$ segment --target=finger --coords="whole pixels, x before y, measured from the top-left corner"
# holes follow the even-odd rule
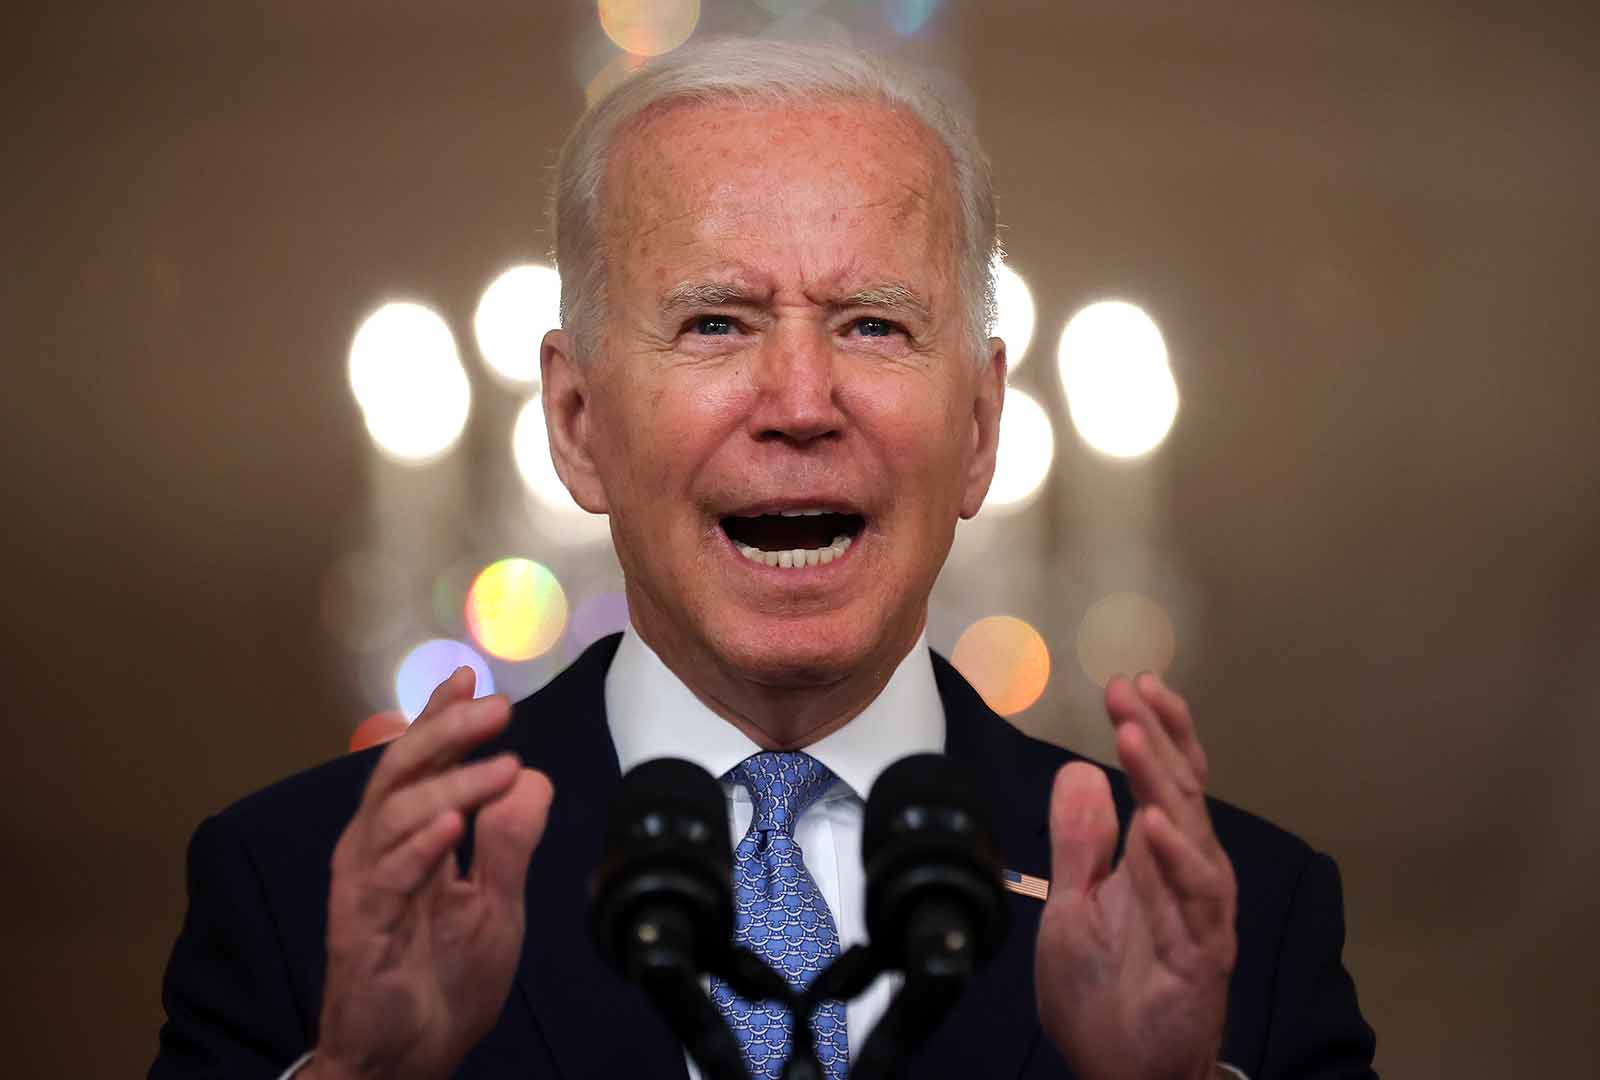
[[[518,758],[508,753],[453,769],[414,784],[394,790],[374,811],[370,842],[374,851],[380,854],[405,841],[410,834],[450,810],[466,813],[479,807],[502,794],[515,781],[520,763]]]
[[[461,701],[467,701],[473,699],[476,683],[476,673],[468,666],[463,665],[454,670],[449,676],[435,687],[423,709],[418,715],[415,722],[424,723],[431,719],[450,704]]]
[[[1177,749],[1184,756],[1202,789],[1209,783],[1209,767],[1207,757],[1199,738],[1187,703],[1183,697],[1166,686],[1157,674],[1146,672],[1134,679],[1134,688],[1153,710]]]
[[[425,725],[416,724],[402,737],[390,745],[380,757],[363,799],[363,808],[378,805],[396,788],[414,781],[423,775],[440,772],[458,763],[475,747],[503,730],[509,720],[510,708],[504,696],[493,695],[473,700],[452,701]]]
[[[1145,812],[1145,828],[1149,849],[1159,870],[1162,886],[1174,899],[1189,940],[1202,945],[1231,932],[1236,901],[1236,885],[1229,860],[1219,851],[1214,855],[1201,849],[1155,807]]]
[[[1099,884],[1110,872],[1118,831],[1116,815],[1106,774],[1100,768],[1085,762],[1071,762],[1057,772],[1051,794],[1050,821],[1052,892],[1076,898]]]
[[[1172,766],[1175,750],[1164,758],[1158,754],[1157,745],[1150,733],[1150,725],[1126,720],[1117,728],[1115,743],[1120,762],[1127,774],[1136,803],[1141,807],[1159,807],[1199,842],[1211,842],[1211,827],[1202,794],[1181,785]]]
[[[1119,729],[1128,724],[1136,724],[1146,731],[1152,751],[1159,763],[1169,770],[1184,792],[1189,795],[1203,795],[1203,788],[1155,711],[1136,687],[1134,681],[1118,674],[1107,683],[1105,698],[1107,712],[1114,726]]]
[[[474,879],[515,909],[521,910],[529,860],[543,835],[554,793],[549,777],[536,770],[522,767],[509,791],[480,811],[477,818],[472,873]]]
[[[375,892],[409,897],[435,877],[445,858],[454,859],[453,849],[464,833],[464,817],[458,811],[450,810],[439,815],[414,832],[401,844],[387,853],[376,865],[372,879]]]
[[[1174,951],[1182,948],[1188,943],[1188,936],[1176,896],[1164,881],[1160,864],[1153,851],[1150,832],[1151,818],[1160,812],[1148,807],[1142,807],[1135,812],[1131,823],[1121,865],[1130,876],[1134,898],[1142,918],[1144,933],[1164,963],[1170,964],[1176,959]]]

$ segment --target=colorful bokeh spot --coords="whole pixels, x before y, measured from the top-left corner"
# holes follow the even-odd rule
[[[700,16],[700,0],[598,0],[598,17],[604,32],[620,48],[639,56],[656,56],[671,51],[684,43],[694,31]]]
[[[1021,713],[1039,699],[1048,683],[1050,671],[1050,654],[1042,635],[1024,620],[1006,614],[981,618],[963,632],[952,653],[951,663],[978,691],[988,705],[1003,717]]]
[[[404,713],[398,710],[386,710],[370,716],[354,729],[349,740],[349,751],[355,752],[391,741],[404,733],[409,725],[409,721]]]
[[[436,687],[461,666],[470,667],[476,675],[475,697],[483,697],[495,692],[494,680],[486,660],[467,644],[457,640],[440,638],[427,641],[411,650],[399,664],[395,681],[396,698],[401,711],[408,721],[414,720],[422,711]]]
[[[1087,610],[1080,624],[1077,643],[1077,655],[1084,673],[1097,684],[1103,686],[1117,673],[1131,675],[1142,670],[1164,674],[1173,662],[1176,651],[1176,633],[1171,618],[1159,603],[1138,593],[1122,592],[1102,597]]]
[[[896,32],[904,36],[910,36],[921,30],[931,17],[938,6],[939,0],[887,0],[886,11],[890,24]]]
[[[473,638],[491,655],[504,660],[521,662],[543,655],[559,641],[567,623],[568,611],[566,597],[555,575],[543,565],[525,558],[507,558],[491,564],[480,573],[468,590],[465,608],[466,621]]]

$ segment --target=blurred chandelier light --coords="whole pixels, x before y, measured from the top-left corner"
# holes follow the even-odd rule
[[[474,331],[480,353],[488,366],[496,375],[513,384],[528,385],[538,380],[540,346],[544,333],[559,326],[560,281],[557,272],[547,265],[529,264],[510,267],[499,275],[483,292],[474,315]]]
[[[513,426],[512,445],[514,461],[525,486],[541,506],[554,511],[588,515],[575,502],[556,472],[551,456],[541,396],[535,393],[522,407]]]
[[[531,660],[550,650],[560,639],[567,623],[568,609],[564,591],[554,574],[542,564],[523,558],[507,558],[487,566],[474,581],[465,600],[465,618],[471,634],[478,644],[495,658],[516,662]]]
[[[1172,663],[1176,650],[1176,635],[1171,619],[1159,603],[1139,593],[1121,592],[1102,597],[1087,610],[1080,623],[1077,640],[1077,654],[1081,668],[1096,684],[1104,686],[1115,673],[1129,674],[1147,670],[1163,675]]]
[[[902,36],[911,36],[923,28],[938,6],[940,0],[886,0],[886,13],[891,27]]]
[[[381,451],[404,464],[423,464],[441,457],[456,444],[464,428],[470,408],[470,386],[451,332],[440,315],[420,304],[392,301],[381,306],[363,321],[352,342],[348,361],[351,388],[362,410],[367,429]]]
[[[1121,300],[1092,303],[1075,314],[1062,332],[1058,348],[1059,374],[1074,425],[1085,442],[1100,453],[1119,458],[1135,458],[1148,453],[1162,442],[1170,430],[1178,409],[1178,395],[1162,335],[1153,320],[1138,306]]]
[[[993,615],[977,620],[962,633],[951,654],[951,663],[978,691],[988,705],[1002,716],[1015,715],[1036,702],[1048,684],[1050,672],[1050,655],[1042,635],[1024,619],[1007,615]]]
[[[609,38],[620,48],[639,56],[656,56],[669,52],[683,44],[693,33],[700,17],[700,0],[598,0],[598,15],[600,23]]]
[[[1052,466],[1054,453],[1053,430],[1047,414],[1037,401],[1022,391],[1008,385],[1001,420],[994,476],[984,504],[985,508],[1009,512],[1021,509],[1030,503],[1042,486]]]
[[[1008,372],[1016,370],[1024,362],[1035,329],[1036,311],[1030,289],[1020,275],[1005,263],[999,263],[996,269],[996,312],[995,335],[1003,339],[1007,347]]]

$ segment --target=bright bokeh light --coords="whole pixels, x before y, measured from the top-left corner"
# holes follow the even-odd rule
[[[483,292],[474,315],[474,331],[480,353],[491,370],[509,382],[526,385],[538,380],[540,345],[545,332],[559,325],[560,279],[553,267],[537,264],[512,266],[498,276]]]
[[[563,653],[569,662],[576,659],[587,648],[602,637],[625,629],[629,622],[628,609],[625,594],[620,591],[611,591],[590,596],[578,603],[572,614],[563,643]]]
[[[1178,408],[1178,390],[1169,367],[1165,343],[1154,321],[1139,306],[1123,301],[1103,301],[1086,306],[1071,319],[1063,331],[1058,348],[1059,371],[1074,426],[1087,444],[1101,453],[1120,458],[1133,458],[1146,454],[1160,444],[1170,430]]]
[[[440,638],[427,641],[412,649],[398,665],[395,680],[395,691],[398,704],[407,721],[412,721],[420,714],[434,690],[460,666],[471,667],[476,677],[474,697],[484,697],[494,692],[494,680],[488,665],[482,656],[465,643],[456,640]]]
[[[995,335],[1003,339],[1007,347],[1008,372],[1015,371],[1025,360],[1035,330],[1036,310],[1030,289],[1020,275],[1002,262],[996,271],[996,314]]]
[[[543,508],[565,513],[586,514],[572,498],[556,471],[551,457],[541,395],[535,394],[522,407],[513,426],[512,443],[514,461],[525,486]]]
[[[921,30],[938,6],[940,0],[886,0],[886,13],[891,27],[898,33],[904,36],[909,36]]]
[[[1173,625],[1165,610],[1153,600],[1138,593],[1122,592],[1108,595],[1095,602],[1084,615],[1078,631],[1077,652],[1080,665],[1090,679],[1103,687],[1114,674],[1132,675],[1143,670],[1164,674],[1175,656],[1176,642]]]
[[[493,563],[481,572],[468,590],[465,605],[465,618],[473,638],[490,654],[500,659],[518,662],[533,659],[550,650],[560,639],[567,622],[568,609],[565,594],[553,573],[542,564],[523,558],[508,558]]]
[[[1048,682],[1050,671],[1050,655],[1043,638],[1035,628],[1022,619],[1004,614],[981,618],[962,633],[951,654],[951,662],[993,710],[1003,716],[1015,715],[1032,705],[1042,694]]]
[[[985,508],[1009,512],[1027,506],[1040,490],[1051,469],[1054,453],[1054,435],[1048,416],[1042,406],[1028,394],[1013,387],[1007,387],[997,448],[995,474],[984,504]]]
[[[352,342],[349,357],[349,376],[352,390],[362,410],[369,433],[382,451],[403,463],[418,464],[437,459],[455,445],[465,426],[471,402],[470,386],[451,332],[441,316],[421,304],[392,301],[381,306],[363,321]]]
[[[694,31],[700,17],[700,0],[598,0],[598,14],[601,25],[608,37],[620,48],[639,56],[657,56],[673,50],[683,44]]]

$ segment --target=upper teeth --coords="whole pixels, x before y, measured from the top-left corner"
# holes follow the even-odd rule
[[[771,567],[796,568],[829,563],[842,556],[852,543],[849,535],[839,534],[828,547],[809,549],[795,549],[779,551],[765,551],[752,546],[736,542],[735,546],[742,555],[753,562]]]
[[[829,511],[818,508],[806,508],[804,509],[786,509],[779,512],[781,516],[787,517],[804,516],[819,516]]]

